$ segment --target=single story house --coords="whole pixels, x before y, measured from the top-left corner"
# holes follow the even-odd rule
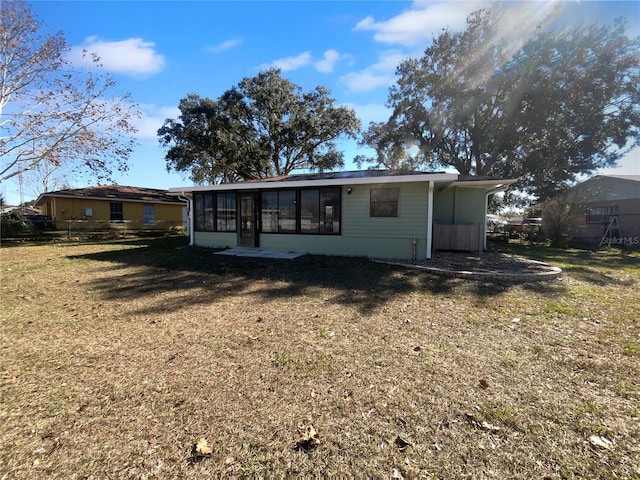
[[[623,245],[634,248],[640,248],[640,175],[597,175],[575,186],[570,190],[567,198],[579,207],[570,220],[570,241],[597,246],[610,245]],[[545,214],[543,208],[543,219]]]
[[[447,173],[408,172],[385,170],[365,170],[342,172],[295,174],[245,182],[168,189],[170,193],[190,200],[190,244],[218,248],[241,246],[278,251],[347,256],[366,256],[374,258],[431,259],[434,249],[480,251],[486,248],[486,219],[488,195],[505,189],[517,180],[476,177]]]
[[[43,193],[34,203],[59,228],[63,228],[67,222],[72,222],[92,224],[101,223],[115,225],[129,225],[133,228],[169,228],[173,226],[187,226],[188,222],[187,203],[174,195],[169,195],[166,190],[116,185],[98,186],[74,189],[66,189]]]

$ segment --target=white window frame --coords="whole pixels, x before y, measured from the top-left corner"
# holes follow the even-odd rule
[[[155,206],[152,204],[144,204],[143,207],[143,224],[149,226],[155,225],[156,224],[155,219]]]

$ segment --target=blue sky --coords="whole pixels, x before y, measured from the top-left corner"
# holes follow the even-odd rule
[[[395,68],[403,58],[420,56],[434,35],[443,28],[462,29],[467,14],[488,3],[473,1],[431,2],[427,1],[64,1],[31,1],[33,13],[52,32],[61,31],[75,52],[85,49],[99,53],[104,67],[118,80],[118,90],[130,92],[144,115],[138,123],[138,146],[130,159],[130,172],[116,175],[116,182],[125,185],[166,188],[192,184],[180,174],[167,173],[163,150],[158,144],[156,132],[166,118],[177,118],[179,101],[190,92],[214,99],[246,77],[251,77],[271,66],[280,67],[285,77],[308,91],[319,84],[327,87],[338,104],[354,107],[365,127],[371,121],[385,121],[389,114],[384,106],[390,85],[396,80]],[[611,22],[617,16],[626,16],[630,23],[629,35],[640,36],[640,1],[558,2],[541,0],[536,2],[517,2],[519,13],[505,28],[513,28],[525,34],[542,15],[556,9],[559,23]],[[640,150],[635,150],[622,161],[620,168],[603,173],[640,174]],[[2,192],[10,204],[19,202],[19,187],[15,180],[2,186]],[[351,159],[358,153],[367,153],[352,142],[343,142],[347,169],[354,169]],[[72,188],[86,186],[87,181],[69,179]],[[24,191],[25,201],[34,196]]]

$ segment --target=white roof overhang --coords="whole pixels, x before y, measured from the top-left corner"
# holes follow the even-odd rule
[[[371,184],[413,183],[420,182],[426,183],[433,181],[439,185],[446,186],[457,180],[458,174],[438,173],[439,174],[380,176],[350,178],[343,178],[300,180],[281,180],[242,182],[202,186],[180,187],[169,188],[168,193],[174,195],[179,195],[185,193],[217,191],[256,190],[310,187],[337,186],[345,186]]]

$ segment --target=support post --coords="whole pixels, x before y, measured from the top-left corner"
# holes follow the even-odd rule
[[[427,217],[427,227],[426,250],[426,259],[432,259],[432,249],[433,227],[433,204],[434,182],[429,180],[428,194]]]

